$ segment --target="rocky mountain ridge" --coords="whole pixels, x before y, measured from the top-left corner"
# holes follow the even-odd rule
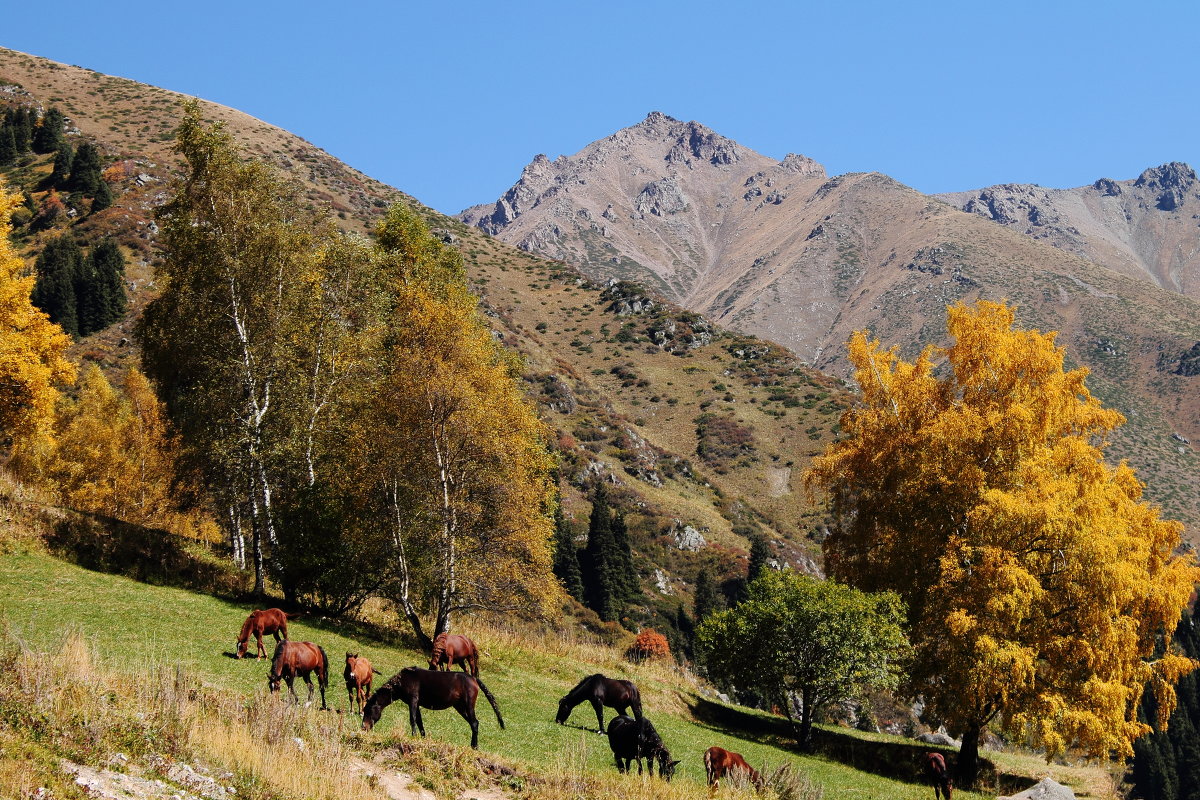
[[[1115,441],[1114,456],[1129,458],[1169,512],[1200,524],[1200,502],[1187,496],[1200,462],[1190,442],[1200,441],[1200,400],[1185,363],[1200,338],[1200,305],[1195,297],[1165,288],[1173,279],[1186,289],[1185,268],[1158,268],[1163,281],[1145,281],[1145,267],[1115,270],[1094,259],[993,222],[992,207],[1013,221],[1049,220],[1052,211],[1008,202],[1000,192],[974,197],[973,213],[963,213],[944,199],[927,196],[878,172],[830,176],[813,160],[795,155],[775,162],[694,122],[680,122],[655,111],[640,123],[589,145],[575,155],[535,159],[498,203],[470,208],[460,218],[519,248],[568,261],[596,281],[614,278],[640,280],[666,297],[721,324],[783,344],[804,361],[836,375],[849,376],[843,345],[852,331],[867,328],[911,357],[924,345],[944,340],[945,305],[982,297],[1015,303],[1020,325],[1058,331],[1072,363],[1090,367],[1092,390],[1131,419]],[[1182,165],[1165,165],[1130,183],[1097,184],[1096,195],[1123,198],[1130,216],[1141,206],[1173,217],[1183,253],[1194,190],[1191,170]],[[1156,222],[1139,223],[1142,238],[1153,239]]]

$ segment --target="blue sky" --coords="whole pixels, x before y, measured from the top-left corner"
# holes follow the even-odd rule
[[[1031,182],[1058,187],[1083,185],[1100,177],[1131,178],[1147,167],[1178,159],[1200,167],[1200,59],[1195,48],[1200,6],[1193,2],[725,2],[491,2],[423,3],[393,2],[116,2],[55,5],[53,17],[38,3],[5,3],[0,45],[224,103],[298,134],[348,163],[446,213],[498,198],[535,154],[570,154],[655,110],[683,119],[694,119],[768,156],[800,152],[822,162],[831,173],[878,170],[928,193],[968,189],[1001,182]]]

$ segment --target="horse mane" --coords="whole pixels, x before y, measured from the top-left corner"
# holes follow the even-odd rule
[[[595,681],[605,679],[601,673],[595,673],[584,678],[573,688],[567,694],[565,699],[569,701],[573,700],[577,694],[581,693],[585,688]]]
[[[288,644],[288,640],[282,640],[277,643],[272,659],[270,675],[282,675],[281,669],[277,669],[281,660],[285,646]]]
[[[446,648],[446,644],[449,634],[444,632],[437,635],[433,642],[430,659],[436,663],[444,653]]]
[[[254,611],[246,618],[240,631],[238,642],[248,641],[251,634],[251,626],[254,619]]]

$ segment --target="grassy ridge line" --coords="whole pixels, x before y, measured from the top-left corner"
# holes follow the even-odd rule
[[[624,664],[612,652],[595,649],[594,660],[582,662],[577,646],[542,647],[502,633],[485,633],[478,638],[485,651],[481,673],[499,701],[509,729],[500,731],[489,707],[479,704],[481,750],[525,763],[535,773],[577,764],[588,772],[614,772],[606,740],[593,731],[553,723],[557,700],[581,677],[595,671],[630,677],[641,686],[647,710],[676,758],[681,758],[677,781],[701,786],[704,779],[701,753],[716,743],[740,751],[755,765],[791,762],[825,788],[828,797],[924,799],[929,787],[888,780],[821,759],[788,753],[771,741],[751,741],[693,719],[688,708],[697,698],[680,688],[681,677],[665,669]],[[250,694],[264,694],[267,663],[226,658],[249,607],[175,589],[145,585],[124,578],[90,572],[42,554],[28,553],[0,557],[0,613],[14,633],[35,649],[57,650],[69,630],[77,630],[92,644],[106,666],[123,671],[144,671],[155,663],[178,664],[215,687]],[[413,650],[350,638],[317,620],[300,618],[289,625],[292,638],[319,642],[331,657],[330,703],[345,710],[346,696],[341,676],[341,655],[349,649],[370,657],[386,677],[405,665],[423,663],[423,657]],[[464,747],[469,740],[469,728],[455,713],[426,712],[426,728],[431,736]],[[385,738],[408,728],[404,705],[390,707],[371,738]],[[570,718],[573,725],[593,726],[592,709],[581,705]],[[771,718],[750,712],[751,718]]]

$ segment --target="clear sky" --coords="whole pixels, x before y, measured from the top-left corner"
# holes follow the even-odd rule
[[[323,2],[259,0],[34,3],[9,1],[0,8],[0,45],[224,103],[296,133],[346,162],[446,213],[498,198],[535,154],[570,154],[655,110],[701,123],[769,157],[801,152],[824,164],[830,173],[877,170],[926,192],[963,190],[1001,182],[1031,182],[1054,187],[1079,186],[1100,177],[1131,178],[1147,167],[1177,159],[1200,167],[1200,3],[1153,0],[1004,2],[670,2],[610,0],[603,2]]]

